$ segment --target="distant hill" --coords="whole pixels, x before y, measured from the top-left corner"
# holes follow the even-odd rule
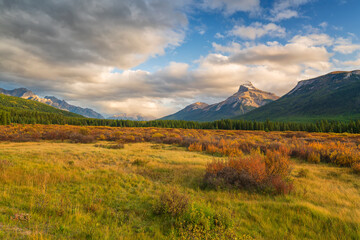
[[[45,98],[41,98],[32,92],[32,91],[25,88],[20,88],[12,90],[7,90],[0,88],[0,93],[5,95],[17,97],[25,99],[32,100],[46,104],[62,110],[68,111],[74,113],[90,118],[96,118],[103,119],[104,117],[100,114],[91,109],[87,108],[83,108],[76,106],[68,104],[66,101],[57,99],[56,97],[50,96],[46,96]]]
[[[229,118],[246,113],[261,106],[268,104],[268,103],[278,99],[279,97],[271,93],[262,91],[256,88],[249,82],[240,86],[238,92],[233,95],[222,102],[210,105],[200,102],[195,103],[188,106],[182,110],[174,114],[161,118],[161,120],[180,120],[203,121],[210,121]]]
[[[72,117],[83,118],[83,116],[67,111],[61,110],[43,103],[18,97],[9,96],[2,94],[0,94],[0,110],[5,111],[18,111],[25,110],[29,112],[35,112],[48,113],[57,114],[68,117]]]
[[[300,81],[294,89],[276,101],[275,101],[241,116],[238,116],[234,119],[259,120],[288,121],[308,121],[324,119],[333,120],[353,120],[360,119],[360,70],[354,71],[344,71],[334,72],[315,78],[308,80]]]

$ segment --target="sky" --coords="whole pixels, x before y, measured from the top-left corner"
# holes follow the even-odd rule
[[[354,0],[156,0],[37,0],[0,0],[0,87],[7,89],[26,87],[41,96],[52,95],[83,107],[89,107],[107,116],[120,113],[135,114],[157,118],[173,113],[194,102],[216,103],[234,94],[241,84],[250,80],[256,88],[282,96],[295,87],[298,81],[318,76],[332,71],[360,69],[360,0]]]

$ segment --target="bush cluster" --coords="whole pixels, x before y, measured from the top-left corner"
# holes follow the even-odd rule
[[[87,127],[60,125],[9,125],[5,126],[0,126],[0,141],[39,141],[44,140],[67,141],[78,143],[91,143],[97,141],[115,141],[123,144],[128,143],[145,142],[149,142],[171,144],[176,144],[187,148],[191,151],[201,151],[209,154],[233,157],[242,156],[244,152],[247,154],[256,149],[265,154],[269,151],[279,151],[284,155],[288,155],[314,163],[322,162],[329,163],[333,163],[340,166],[351,167],[360,162],[360,135],[314,133],[296,132],[277,132],[243,131],[208,130],[192,129],[139,128],[129,128],[101,127],[87,126]]]
[[[181,215],[185,213],[190,205],[190,201],[189,197],[185,194],[181,193],[177,188],[171,188],[171,189],[161,194],[157,204],[156,203],[155,208],[154,210],[156,214],[160,214],[169,215],[173,217],[176,217]]]
[[[274,151],[268,150],[265,156],[259,150],[257,151],[253,151],[247,156],[244,155],[236,157],[232,157],[227,161],[215,161],[207,165],[204,181],[205,186],[215,187],[249,189],[249,190],[256,189],[262,189],[270,187],[274,191],[279,194],[288,194],[293,190],[293,186],[289,179],[290,172],[291,172],[289,156],[288,155],[284,155],[279,151]]]

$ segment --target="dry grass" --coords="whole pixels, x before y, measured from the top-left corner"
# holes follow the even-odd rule
[[[342,168],[321,164],[311,164],[292,159],[293,165],[292,177],[296,191],[286,196],[240,190],[202,190],[200,186],[207,164],[215,160],[224,161],[228,158],[188,151],[181,147],[151,143],[126,144],[124,149],[111,149],[95,147],[95,144],[80,144],[45,142],[9,143],[0,143],[0,238],[10,239],[165,239],[207,236],[211,239],[223,239],[235,237],[242,239],[336,239],[340,236],[344,239],[357,239],[360,234],[360,179],[350,168]],[[167,214],[157,215],[153,210],[161,194],[175,187],[189,198],[189,207],[176,217]],[[307,172],[305,177],[298,177],[300,172]],[[132,164],[141,161],[145,164]],[[104,142],[100,144],[112,144]]]

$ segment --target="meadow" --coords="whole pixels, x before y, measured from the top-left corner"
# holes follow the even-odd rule
[[[295,132],[236,131],[151,128],[126,128],[29,125],[9,125],[0,127],[0,238],[9,239],[358,239],[360,235],[360,191],[359,169],[360,135]]]

